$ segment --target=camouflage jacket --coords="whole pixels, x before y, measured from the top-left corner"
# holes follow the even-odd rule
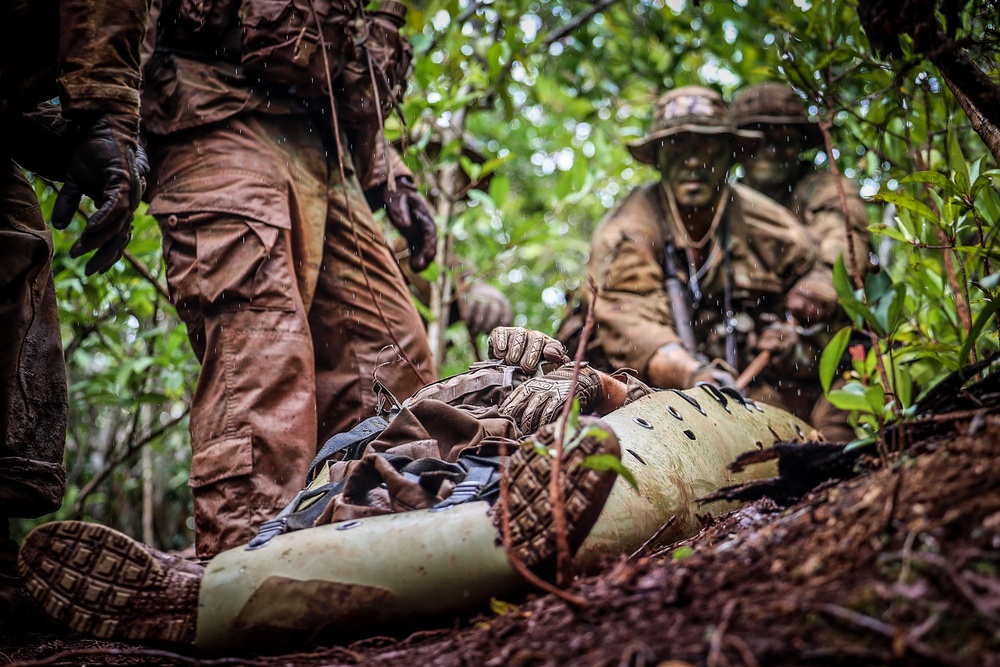
[[[664,257],[667,233],[674,239],[678,277],[688,282],[687,236],[668,212],[659,182],[636,189],[600,223],[592,239],[588,273],[597,282],[595,352],[612,366],[638,368],[641,378],[646,380],[645,369],[654,352],[667,343],[680,343],[665,283]],[[734,183],[727,202],[728,244],[733,282],[733,295],[741,367],[753,356],[747,339],[772,313],[783,317],[785,292],[814,268],[815,254],[808,232],[788,210],[751,188]],[[699,282],[703,295],[699,303],[691,305],[697,351],[711,358],[725,358],[723,312],[725,282],[724,253],[719,251],[710,254]]]
[[[137,115],[139,104],[139,47],[145,28],[148,7],[147,0],[107,0],[95,3],[90,0],[14,0],[0,3],[0,118],[27,111],[44,101],[59,97],[63,112],[111,112]]]
[[[789,208],[797,215],[813,236],[817,249],[817,260],[831,269],[838,257],[843,253],[845,262],[849,267],[847,234],[837,184],[837,177],[830,173],[812,171],[797,182],[791,194]],[[853,235],[856,261],[863,267],[869,266],[868,257],[870,250],[868,226],[868,215],[856,184],[851,180],[841,176],[839,179],[843,185],[846,197],[848,217]]]

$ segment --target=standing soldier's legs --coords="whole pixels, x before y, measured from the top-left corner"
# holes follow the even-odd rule
[[[194,494],[197,553],[204,558],[248,542],[261,522],[274,516],[298,492],[317,446],[314,362],[307,312],[296,271],[299,265],[291,220],[298,203],[291,194],[293,181],[309,181],[309,175],[296,171],[303,161],[287,154],[295,147],[295,129],[283,130],[274,117],[248,115],[234,118],[219,126],[197,129],[153,151],[155,193],[150,209],[163,227],[165,256],[172,299],[185,323],[202,368],[191,409],[192,460],[190,482]]]
[[[65,484],[63,461],[67,415],[67,390],[64,361],[52,273],[52,234],[42,216],[33,190],[18,167],[8,158],[0,157],[0,323],[0,609],[15,610],[15,600],[9,599],[14,585],[14,560],[17,550],[9,538],[8,517],[36,517],[56,510],[61,503]]]
[[[332,159],[329,166],[328,207],[322,250],[323,259],[310,316],[315,351],[319,432],[321,439],[349,428],[374,413],[377,398],[373,388],[376,378],[401,401],[434,378],[433,365],[424,327],[397,263],[367,204],[351,165],[345,165],[346,183],[342,180],[339,165]]]

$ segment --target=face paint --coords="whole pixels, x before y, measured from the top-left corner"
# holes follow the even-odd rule
[[[682,133],[665,138],[657,154],[657,164],[665,184],[673,193],[679,207],[703,207],[715,203],[733,161],[731,139],[728,134],[708,134]]]
[[[795,179],[799,169],[799,155],[803,149],[803,138],[801,130],[794,125],[784,124],[758,124],[751,128],[763,132],[765,139],[755,153],[754,157],[744,163],[748,183],[752,186],[765,189],[790,183]]]

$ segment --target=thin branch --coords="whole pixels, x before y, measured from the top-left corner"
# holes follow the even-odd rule
[[[155,277],[147,266],[126,249],[123,254],[124,258],[129,262],[138,273],[142,276],[168,301],[170,301],[170,296],[166,287]]]
[[[576,607],[583,607],[587,605],[587,601],[583,598],[574,595],[542,579],[529,569],[521,560],[513,548],[510,523],[509,486],[509,478],[506,465],[501,467],[499,503],[502,544],[509,561],[517,573],[523,577],[528,583]],[[507,440],[501,440],[499,446],[501,459],[506,460],[507,456]]]
[[[893,640],[902,642],[906,648],[921,657],[949,667],[961,667],[965,664],[954,660],[945,654],[940,653],[900,632],[892,625],[840,606],[831,604],[821,604],[816,607],[819,611],[855,626]]]
[[[569,387],[568,398],[562,410],[557,426],[555,445],[556,450],[550,484],[550,498],[553,505],[553,520],[557,546],[557,582],[561,585],[567,585],[572,575],[572,561],[568,541],[564,501],[560,482],[562,456],[564,451],[566,430],[585,352],[594,327],[597,287],[592,276],[588,276],[588,285],[591,292],[591,307],[588,308],[584,326],[574,359],[574,365]]]
[[[628,558],[629,562],[647,554],[650,549],[662,536],[668,529],[676,523],[677,515],[672,515],[659,529],[636,550]]]
[[[74,513],[79,514],[82,510],[86,498],[116,469],[144,446],[175,426],[188,415],[189,408],[185,408],[181,414],[167,423],[149,433],[141,439],[131,444],[121,452],[113,457],[111,461],[81,489],[74,507]]]

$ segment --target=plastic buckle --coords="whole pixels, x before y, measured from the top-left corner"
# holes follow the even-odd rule
[[[265,546],[276,536],[287,532],[287,517],[282,517],[265,521],[260,526],[258,530],[258,534],[250,540],[245,550],[249,551],[258,549]]]

